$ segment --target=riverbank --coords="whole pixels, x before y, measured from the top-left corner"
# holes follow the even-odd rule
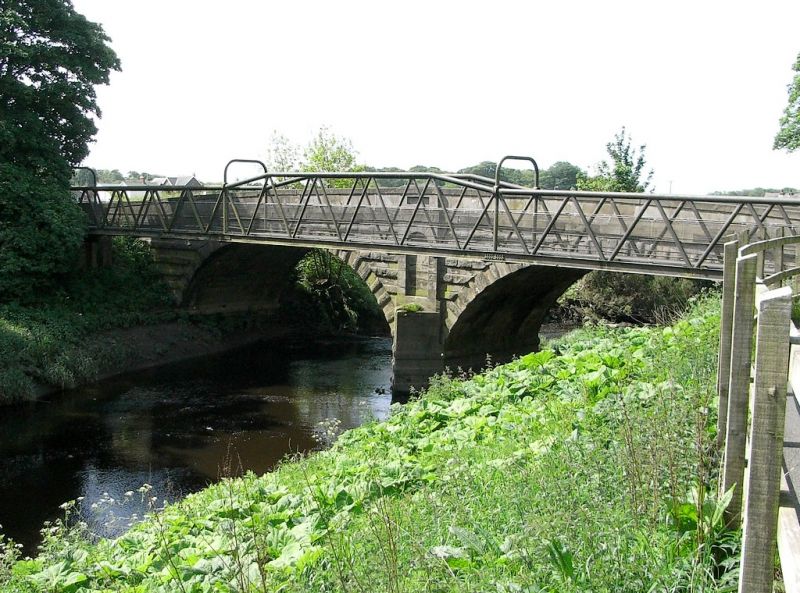
[[[363,281],[348,268],[329,267],[339,284],[318,278],[319,270],[309,269],[304,258],[296,270],[299,281],[282,297],[279,309],[270,312],[192,317],[175,306],[175,297],[164,283],[156,267],[148,243],[117,236],[113,243],[112,265],[95,269],[76,269],[60,279],[54,291],[30,297],[26,301],[0,303],[0,406],[38,398],[49,393],[82,385],[117,374],[217,352],[261,340],[294,335],[319,336],[352,332],[369,334],[389,331],[380,309]]]
[[[28,311],[0,318],[0,348],[3,354],[3,363],[0,369],[0,405],[34,400],[59,391],[126,373],[222,352],[259,341],[293,337],[298,332],[284,323],[230,324],[222,320],[181,320],[174,311],[164,311],[150,319],[141,319],[139,325],[106,329],[91,329],[83,325],[82,315],[50,308],[44,311],[45,317],[58,317],[59,325],[32,319]]]
[[[260,327],[244,327],[237,329],[228,329],[206,324],[177,320],[163,323],[108,330],[88,335],[85,340],[94,354],[96,363],[96,372],[88,381],[101,380],[122,374],[215,354],[261,341],[296,338],[296,331],[277,323]],[[37,396],[58,391],[60,387],[43,385],[38,388]]]
[[[108,497],[125,501],[124,492],[135,491],[147,481],[162,500],[176,501],[231,474],[231,467],[262,473],[272,470],[286,455],[322,449],[333,435],[372,419],[386,419],[391,405],[391,339],[344,336],[333,339],[276,339],[122,375],[56,394],[41,401],[4,409],[0,417],[0,520],[4,533],[24,545],[23,553],[33,555],[41,542],[40,531],[45,521],[58,520],[62,502],[82,496],[86,500],[80,517],[94,531],[108,537],[121,535],[133,515],[142,516],[148,509],[142,501],[127,499],[126,506],[95,504]]]
[[[153,514],[119,539],[88,543],[85,527],[52,526],[38,559],[16,563],[4,591],[212,591],[271,590],[294,591],[567,591],[716,590],[735,567],[736,537],[722,529],[711,453],[714,440],[714,376],[719,304],[707,299],[670,328],[592,329],[579,332],[549,349],[469,379],[437,379],[425,395],[393,410],[390,419],[346,432],[329,451],[284,463],[276,472],[226,480],[167,508],[147,486],[130,495],[149,501]]]

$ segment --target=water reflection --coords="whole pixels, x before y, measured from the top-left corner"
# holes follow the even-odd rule
[[[319,445],[312,436],[318,423],[336,417],[346,429],[370,419],[385,419],[390,407],[391,344],[389,339],[369,339],[355,342],[334,341],[291,347],[281,344],[261,344],[197,362],[183,363],[99,383],[20,409],[6,412],[0,420],[0,522],[5,533],[29,547],[37,541],[41,523],[57,515],[59,503],[84,496],[83,517],[98,529],[110,520],[109,508],[118,516],[109,534],[125,526],[131,513],[142,514],[148,502],[136,489],[148,482],[160,500],[173,500],[198,489],[233,469],[267,470],[288,453],[313,449]]]

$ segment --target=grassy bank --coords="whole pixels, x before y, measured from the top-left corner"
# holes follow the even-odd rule
[[[534,354],[470,379],[439,379],[424,396],[394,410],[390,420],[346,432],[329,451],[285,463],[272,474],[231,478],[164,509],[146,485],[132,496],[150,498],[154,513],[119,539],[95,541],[83,526],[51,526],[38,559],[12,563],[14,548],[8,547],[0,568],[4,591],[508,591],[580,591],[721,590],[736,552],[735,538],[721,530],[720,507],[715,501],[714,462],[710,456],[714,422],[712,401],[718,310],[714,300],[704,300],[685,319],[666,329],[587,330],[550,350]]]
[[[113,245],[113,266],[101,269],[75,270],[62,279],[57,290],[24,301],[0,304],[0,403],[32,398],[38,385],[58,387],[70,387],[95,377],[102,357],[123,356],[123,352],[116,352],[103,345],[101,349],[86,337],[103,330],[157,322],[172,318],[170,295],[154,269],[148,248],[143,242],[117,237]]]
[[[157,271],[147,242],[117,236],[113,243],[113,264],[108,268],[74,270],[54,283],[58,288],[47,294],[39,294],[24,301],[0,303],[0,404],[32,399],[40,388],[67,388],[94,380],[100,371],[125,370],[125,362],[137,359],[147,344],[125,343],[128,336],[114,330],[189,320],[194,330],[202,329],[213,335],[227,336],[252,330],[274,330],[290,326],[308,334],[350,332],[373,334],[389,332],[385,319],[369,288],[353,270],[326,252],[314,250],[297,265],[294,289],[282,296],[284,301],[276,318],[252,313],[189,317],[175,308],[170,292]],[[190,340],[195,336],[185,322],[181,325]],[[169,348],[156,342],[154,348]]]

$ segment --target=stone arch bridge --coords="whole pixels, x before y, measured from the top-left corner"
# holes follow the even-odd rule
[[[221,186],[190,187],[156,186],[74,186],[73,193],[90,218],[89,258],[99,258],[102,239],[114,234],[150,238],[159,264],[179,303],[197,312],[244,311],[275,307],[295,265],[309,248],[326,248],[352,267],[368,284],[393,332],[394,389],[400,392],[425,385],[428,377],[447,366],[480,367],[488,354],[500,361],[538,348],[538,331],[547,310],[572,283],[592,269],[721,280],[723,244],[734,237],[766,237],[796,233],[800,224],[800,202],[789,199],[582,192],[526,188],[474,175],[441,175],[425,173],[265,173]],[[403,310],[409,304],[419,305],[417,312]],[[773,265],[768,254],[764,266]]]

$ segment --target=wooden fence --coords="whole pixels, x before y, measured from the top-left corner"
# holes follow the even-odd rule
[[[724,453],[720,487],[722,492],[734,491],[725,516],[730,527],[743,526],[742,556],[739,583],[739,593],[771,593],[773,589],[775,546],[777,540],[786,589],[789,593],[800,592],[800,528],[797,500],[791,478],[795,468],[793,458],[788,465],[784,459],[785,435],[800,437],[800,414],[789,379],[800,374],[800,352],[792,352],[790,369],[790,347],[795,350],[791,317],[793,289],[783,284],[800,279],[800,267],[789,267],[799,261],[800,235],[747,243],[745,238],[725,244],[725,249],[718,385],[719,402],[718,437]],[[800,444],[799,439],[788,443],[789,457]]]

